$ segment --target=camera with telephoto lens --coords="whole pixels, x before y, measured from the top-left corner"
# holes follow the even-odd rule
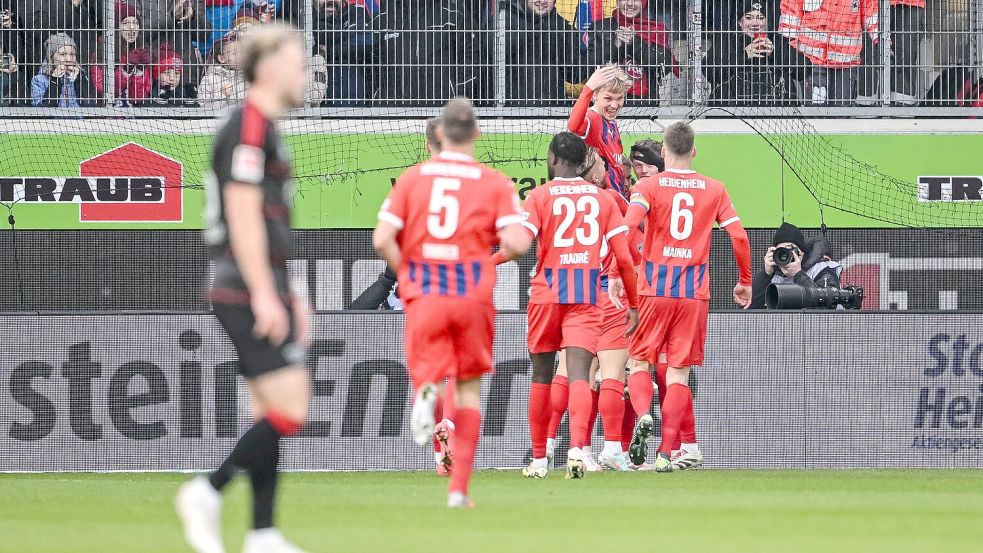
[[[856,310],[861,308],[864,295],[864,288],[857,286],[848,286],[842,289],[833,287],[823,288],[816,288],[806,287],[794,284],[777,284],[773,283],[768,286],[766,293],[766,302],[768,309],[796,310],[801,309],[835,309],[841,305],[846,309]]]
[[[776,265],[783,267],[794,261],[795,257],[793,248],[789,247],[776,247],[773,252],[773,260]]]

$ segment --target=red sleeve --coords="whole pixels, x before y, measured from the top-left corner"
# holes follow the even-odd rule
[[[751,286],[752,282],[750,243],[746,231],[740,222],[738,221],[734,223],[726,226],[725,229],[731,238],[735,259],[739,272],[739,284],[746,286]]]
[[[526,199],[523,203],[522,207],[524,218],[522,225],[530,231],[534,237],[538,237],[542,226],[542,219],[539,212],[537,199],[539,195],[534,190]]]
[[[594,91],[585,85],[581,93],[568,118],[567,127],[570,132],[576,134],[582,138],[586,138],[588,130],[588,125],[587,114],[593,97]]]
[[[739,223],[740,219],[726,189],[720,184],[721,193],[718,197],[718,202],[715,216],[715,220],[720,228],[724,228],[733,223]]]
[[[410,187],[407,182],[411,178],[410,174],[415,168],[411,168],[405,172],[399,177],[390,193],[382,205],[378,214],[378,220],[386,222],[401,230],[404,229],[407,209],[407,195]]]
[[[620,278],[622,278],[630,307],[634,308],[638,308],[637,279],[627,238],[623,232],[614,235],[609,242],[615,257]]]

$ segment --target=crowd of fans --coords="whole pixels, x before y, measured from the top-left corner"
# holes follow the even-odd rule
[[[978,76],[967,52],[973,27],[966,22],[982,0],[927,0],[937,17],[926,13],[926,0],[891,0],[891,44],[879,44],[880,0],[721,0],[705,2],[701,46],[695,49],[687,0],[313,0],[313,13],[306,15],[303,0],[0,0],[0,104],[69,107],[104,105],[109,96],[115,106],[226,106],[243,98],[246,86],[237,68],[238,42],[254,27],[279,18],[303,29],[309,20],[313,37],[307,98],[310,105],[355,106],[390,102],[431,104],[461,94],[486,102],[503,97],[511,105],[557,104],[576,97],[593,66],[618,62],[634,80],[628,98],[645,103],[686,103],[697,97],[725,104],[865,105],[880,102],[882,48],[890,49],[893,88],[888,96],[894,104],[909,105],[943,99],[950,105],[970,105],[979,94]],[[948,66],[937,72],[936,87],[918,87],[920,67],[933,65],[933,61],[920,59],[927,23],[965,29],[965,39],[937,47]],[[500,82],[495,60],[505,60],[504,82]]]

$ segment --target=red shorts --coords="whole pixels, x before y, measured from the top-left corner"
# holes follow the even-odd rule
[[[600,290],[598,304],[603,310],[603,319],[597,351],[623,350],[628,348],[629,342],[625,334],[628,328],[627,319],[627,307],[619,309],[613,304],[604,290]],[[627,297],[622,302],[627,306]]]
[[[491,306],[459,298],[435,297],[420,297],[407,302],[405,306],[406,319],[405,344],[409,373],[415,385],[426,383],[438,383],[449,377],[464,380],[479,378],[484,374],[492,371],[492,351],[494,335],[495,309]]]
[[[527,309],[528,323],[528,343],[530,353],[542,353],[555,352],[567,347],[576,347],[584,349],[592,353],[596,353],[603,320],[603,311],[599,306],[590,304],[530,304]]]
[[[708,301],[704,300],[641,296],[639,313],[640,317],[640,326],[630,339],[629,354],[632,359],[643,360],[655,365],[658,360],[659,354],[663,352],[667,354],[669,366],[677,368],[702,365],[704,356],[704,347],[707,333]]]

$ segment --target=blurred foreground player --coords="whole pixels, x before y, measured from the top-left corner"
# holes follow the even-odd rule
[[[639,418],[629,452],[635,464],[643,464],[653,421],[647,411],[652,399],[651,371],[663,352],[667,357],[666,392],[662,410],[663,420],[662,439],[655,465],[657,472],[673,471],[670,454],[681,428],[685,414],[692,409],[692,396],[688,383],[690,367],[702,365],[707,326],[709,295],[708,260],[713,227],[716,223],[730,235],[739,272],[739,280],[733,291],[734,302],[743,308],[750,306],[751,290],[750,245],[745,231],[723,184],[691,170],[692,161],[696,154],[694,132],[687,123],[675,123],[665,131],[662,155],[666,164],[666,171],[639,181],[632,193],[626,222],[633,233],[645,221],[640,312],[640,327],[630,344],[630,356],[635,362],[629,384],[630,396]]]
[[[447,378],[456,378],[456,409],[452,439],[456,442],[454,467],[449,486],[448,506],[454,508],[473,507],[467,493],[481,424],[480,401],[480,378],[491,370],[495,309],[491,300],[497,271],[491,257],[492,246],[499,245],[510,255],[521,255],[530,247],[531,239],[521,225],[523,218],[512,181],[500,173],[476,162],[472,157],[474,143],[479,137],[478,124],[470,101],[456,98],[447,104],[437,134],[443,149],[435,158],[404,171],[381,208],[373,239],[376,250],[397,272],[406,307],[405,347],[410,375],[416,392],[411,418],[413,440],[425,447],[434,437],[435,425],[434,410],[441,393],[439,385]]]
[[[533,460],[523,471],[525,477],[540,478],[547,476],[546,439],[550,416],[550,387],[556,353],[564,349],[569,383],[570,449],[567,456],[567,478],[582,478],[585,473],[582,448],[587,445],[592,396],[588,376],[596,352],[604,314],[598,303],[601,258],[608,247],[615,253],[618,269],[628,291],[630,308],[626,316],[629,320],[628,335],[637,325],[635,275],[626,239],[627,229],[615,201],[601,189],[579,177],[587,157],[587,147],[583,140],[572,133],[564,132],[555,135],[547,152],[550,182],[533,190],[523,203],[527,218],[523,225],[537,240],[537,269],[531,284],[531,294],[528,306],[528,341],[533,370],[529,404],[529,421]]]
[[[290,230],[291,168],[275,122],[289,108],[302,106],[306,87],[305,50],[297,32],[275,24],[253,31],[242,47],[242,71],[251,88],[242,107],[233,112],[217,133],[213,150],[212,174],[207,186],[207,228],[204,234],[215,265],[215,279],[209,294],[215,315],[236,348],[240,370],[248,384],[255,423],[239,440],[223,464],[207,478],[201,476],[182,486],[175,502],[190,547],[200,553],[223,553],[220,531],[220,492],[239,470],[248,472],[253,492],[253,530],[245,537],[244,553],[298,553],[302,550],[287,542],[272,525],[281,437],[296,435],[307,419],[309,400],[309,373],[304,365],[308,310],[305,301],[290,293],[286,262],[293,250]]]

